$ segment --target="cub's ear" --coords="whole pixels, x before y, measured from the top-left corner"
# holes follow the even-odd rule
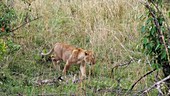
[[[88,51],[85,51],[85,55],[88,55]]]

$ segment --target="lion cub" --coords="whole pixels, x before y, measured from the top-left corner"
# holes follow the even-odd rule
[[[42,56],[45,56],[53,54],[54,56],[53,55],[52,59],[53,65],[55,70],[56,68],[56,64],[59,71],[60,69],[59,63],[62,59],[66,63],[63,70],[63,74],[66,75],[66,71],[68,70],[71,65],[75,64],[79,64],[80,66],[81,75],[84,77],[86,77],[86,64],[93,65],[95,64],[95,60],[94,53],[92,51],[88,51],[81,48],[77,48],[73,46],[67,44],[61,43],[56,43],[52,49],[47,53],[41,53]]]

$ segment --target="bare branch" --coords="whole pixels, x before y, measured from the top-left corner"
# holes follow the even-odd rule
[[[11,30],[10,32],[13,32],[24,26],[29,23],[38,19],[42,17],[43,16],[38,16],[40,17],[34,18],[35,19],[28,21],[30,22],[26,22]]]
[[[159,93],[158,92],[159,96],[163,96],[163,92],[161,90],[161,86],[157,86],[156,89],[157,89]],[[158,76],[158,72],[159,74],[158,70],[155,75],[155,81],[158,82],[160,80]]]
[[[155,87],[160,86],[160,84],[161,84],[167,80],[170,79],[170,75],[165,78],[157,82],[147,89],[141,94],[144,94],[148,92],[154,88]]]
[[[112,71],[115,67],[116,68],[120,66],[125,66],[126,64],[126,66],[130,64],[133,60],[132,59],[128,62],[123,64],[115,65],[112,69]]]
[[[148,72],[141,77],[131,86],[130,91],[131,91],[138,82],[145,77],[155,71],[156,71],[156,69],[152,69],[154,70]]]

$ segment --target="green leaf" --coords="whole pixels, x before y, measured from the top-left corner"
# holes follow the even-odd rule
[[[155,68],[158,69],[162,66],[159,65],[161,64],[153,63],[152,62],[151,67],[155,69]]]
[[[158,44],[155,49],[156,52],[160,47],[160,44]]]
[[[153,35],[156,33],[156,28],[154,27],[152,27],[150,32],[152,36]]]
[[[166,53],[165,49],[161,54],[161,59],[165,59],[167,54]]]
[[[146,47],[147,47],[148,53],[149,55],[152,54],[153,50],[152,50],[154,46],[153,43],[148,43]]]
[[[145,44],[145,46],[148,42],[147,38],[144,38],[143,40],[143,44]]]
[[[144,15],[143,14],[139,15],[138,19],[139,18],[140,19],[144,18]]]
[[[158,4],[161,5],[162,4],[162,0],[158,0]]]
[[[147,19],[146,24],[150,24],[148,23],[152,22],[153,18],[151,17]]]
[[[147,32],[146,31],[146,26],[142,26],[141,31],[143,33]]]
[[[162,25],[165,20],[163,17],[158,17],[157,19],[160,25],[162,26]]]

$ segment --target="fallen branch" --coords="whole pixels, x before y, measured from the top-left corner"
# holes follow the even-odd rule
[[[156,69],[152,69],[154,70],[148,72],[141,77],[131,86],[130,91],[131,91],[138,82],[145,77],[155,71],[156,71]]]
[[[34,21],[42,17],[43,16],[39,16],[39,17],[33,19],[28,22],[26,22],[11,30],[9,31],[12,32],[13,32],[24,26],[29,23]]]
[[[77,79],[75,74],[74,77],[66,80],[63,80],[65,79],[61,76],[57,77],[59,78],[47,79],[41,80],[37,80],[34,82],[36,86],[46,85],[50,85],[59,83],[60,82],[64,82],[68,83],[68,80],[72,80],[73,85],[74,83],[78,83],[82,82],[82,80],[78,78]]]
[[[58,81],[55,79],[48,79],[44,80],[39,80],[34,83],[39,86],[46,84],[49,85],[56,83]]]
[[[34,83],[38,86],[40,86],[45,84],[49,85],[54,84],[60,81],[64,81],[62,77],[60,75],[58,78],[51,79],[39,80],[38,80]]]
[[[170,75],[165,78],[157,82],[150,87],[144,91],[141,95],[147,93],[148,92],[155,87],[160,86],[160,84],[161,84],[167,80],[170,79]]]

